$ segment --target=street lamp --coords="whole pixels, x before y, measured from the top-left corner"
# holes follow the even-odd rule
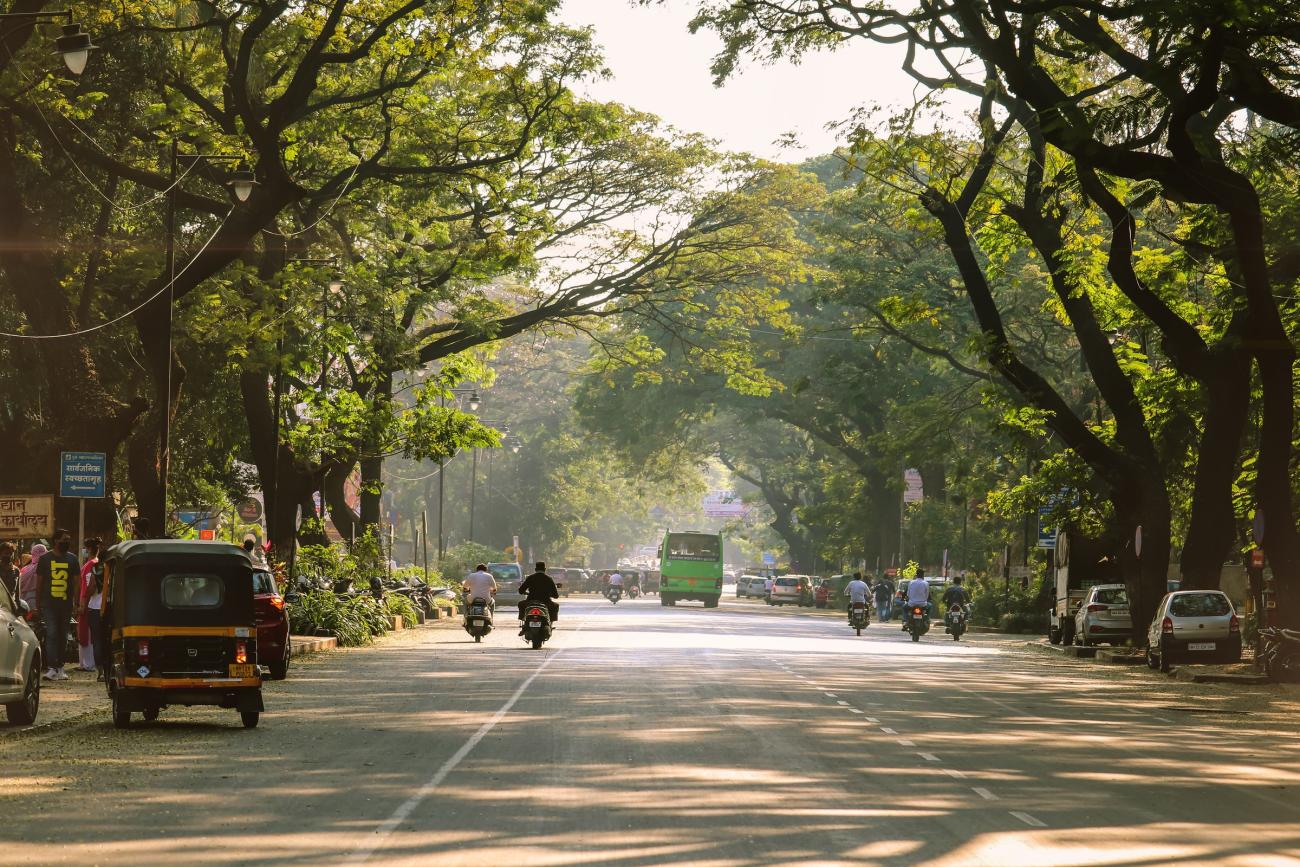
[[[88,61],[90,51],[99,48],[92,43],[89,35],[81,29],[81,25],[73,20],[71,10],[53,11],[14,12],[0,14],[0,20],[19,20],[29,24],[34,24],[38,21],[48,21],[64,18],[68,23],[62,26],[62,35],[56,39],[56,49],[61,55],[71,74],[79,76],[83,73]],[[20,24],[0,36],[1,39],[24,25]]]
[[[162,520],[165,524],[168,514],[167,502],[170,461],[170,418],[172,394],[174,289],[176,277],[175,243],[176,239],[176,196],[178,184],[177,170],[180,160],[187,160],[194,164],[201,162],[237,162],[244,169],[236,172],[231,184],[234,195],[241,202],[246,201],[256,183],[243,156],[219,154],[178,154],[178,141],[174,137],[171,142],[169,180],[167,192],[166,287],[166,365],[165,388],[160,424],[160,444],[159,467]],[[70,41],[79,34],[69,32],[70,24],[65,30],[66,45],[75,53],[90,50],[89,38],[85,37],[86,46]],[[71,69],[73,62],[65,53],[65,58]],[[84,57],[79,61],[84,68]]]

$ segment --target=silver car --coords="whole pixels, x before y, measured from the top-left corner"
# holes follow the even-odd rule
[[[0,703],[4,704],[8,722],[17,725],[29,725],[35,721],[39,706],[42,669],[42,659],[37,637],[24,618],[27,611],[27,603],[14,600],[0,583]]]
[[[498,585],[496,600],[498,607],[505,605],[514,605],[521,601],[523,597],[518,588],[525,576],[521,565],[516,563],[488,563],[487,567],[488,571],[495,579]]]
[[[1123,584],[1100,584],[1090,588],[1075,614],[1074,643],[1087,647],[1099,642],[1115,643],[1132,636],[1132,624],[1126,588]]]
[[[1149,666],[1167,673],[1175,663],[1234,663],[1240,661],[1242,644],[1239,621],[1227,595],[1218,590],[1190,590],[1170,593],[1165,596],[1157,610],[1148,631],[1147,661]]]

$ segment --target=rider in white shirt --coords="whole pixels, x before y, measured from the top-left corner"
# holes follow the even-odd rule
[[[619,572],[615,571],[609,577],[609,585],[611,586],[622,587],[623,583],[623,577]]]
[[[862,579],[860,573],[854,573],[854,578],[845,586],[845,591],[849,596],[850,611],[853,605],[860,604],[866,605],[870,588]]]
[[[496,580],[487,570],[485,564],[478,564],[475,571],[466,575],[462,585],[466,598],[466,603],[472,603],[475,598],[481,598],[486,600],[491,608],[495,608],[495,601],[494,597],[498,586]]]
[[[916,576],[907,586],[907,607],[904,612],[904,629],[911,616],[912,608],[916,606],[924,607],[928,616],[930,589],[928,582],[924,578],[923,572],[919,568]]]

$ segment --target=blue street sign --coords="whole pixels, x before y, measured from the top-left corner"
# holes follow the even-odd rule
[[[774,555],[770,553],[764,553],[762,557],[764,565],[771,566],[775,565],[776,560]]]
[[[1056,528],[1045,523],[1052,509],[1050,506],[1041,506],[1038,510],[1038,540],[1037,547],[1044,549],[1054,549],[1056,544]]]
[[[106,453],[78,452],[62,452],[60,463],[60,496],[68,498],[103,498],[106,494]]]

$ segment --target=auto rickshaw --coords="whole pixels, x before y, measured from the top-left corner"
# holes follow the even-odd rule
[[[116,728],[130,727],[132,714],[139,711],[146,721],[157,720],[160,710],[171,705],[211,705],[238,710],[245,728],[255,727],[264,708],[257,654],[252,563],[240,546],[206,541],[143,540],[118,543],[104,554],[103,643],[101,659],[109,661],[105,677]]]

